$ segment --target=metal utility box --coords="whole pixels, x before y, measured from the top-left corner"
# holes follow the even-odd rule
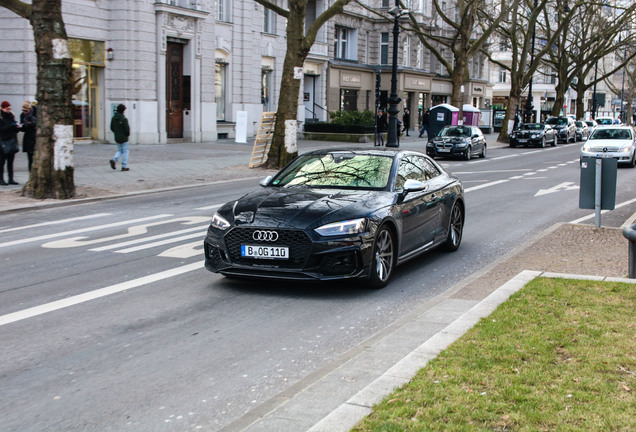
[[[613,158],[605,158],[583,157],[581,161],[579,208],[584,209],[595,209],[595,196],[597,184],[596,171],[596,162],[599,158],[601,162],[601,177],[600,181],[601,203],[601,210],[613,210],[615,206],[617,175],[617,160]]]

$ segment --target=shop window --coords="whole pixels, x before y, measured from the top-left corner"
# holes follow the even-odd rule
[[[348,89],[340,89],[340,110],[345,111],[357,111],[357,106],[358,90]]]
[[[269,112],[271,109],[271,98],[272,76],[272,69],[263,65],[261,76],[261,100],[264,112]]]

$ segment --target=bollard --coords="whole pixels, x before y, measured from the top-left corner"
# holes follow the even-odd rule
[[[636,224],[631,224],[633,225],[628,226],[623,229],[623,233],[624,237],[628,239],[629,243],[629,250],[628,267],[629,265],[628,274],[630,279],[636,278]]]

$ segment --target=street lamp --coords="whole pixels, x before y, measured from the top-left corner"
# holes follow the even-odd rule
[[[533,105],[533,79],[534,71],[530,76],[529,82],[528,93],[525,106],[525,116],[524,123],[531,123],[534,106]],[[533,27],[531,49],[530,69],[531,71],[533,66],[534,60],[535,42],[536,26],[536,19],[533,23]],[[538,6],[538,1],[534,0],[534,10],[535,12]]]
[[[388,112],[389,116],[389,120],[386,147],[399,147],[398,138],[398,120],[397,115],[399,111],[398,105],[402,99],[398,97],[397,90],[397,73],[398,51],[399,21],[400,17],[409,11],[402,10],[399,5],[399,0],[395,0],[395,7],[389,10],[388,13],[394,17],[393,38],[393,52],[392,65],[391,88],[388,101],[389,105]]]

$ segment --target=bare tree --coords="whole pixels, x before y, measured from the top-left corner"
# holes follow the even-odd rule
[[[552,48],[554,42],[559,32],[553,32],[548,39],[544,34],[540,33],[540,42],[533,47],[533,37],[536,43],[537,24],[538,20],[546,20],[549,13],[549,6],[552,0],[524,0],[523,9],[524,13],[513,13],[498,25],[496,32],[499,38],[510,52],[510,61],[503,61],[494,57],[491,52],[486,51],[491,62],[510,73],[510,89],[508,106],[498,138],[499,142],[509,142],[509,134],[512,121],[521,100],[521,95],[540,66],[541,61]],[[567,14],[568,18],[572,15],[582,0],[578,1]],[[555,30],[561,31],[568,20],[563,20]]]
[[[297,117],[298,102],[301,80],[294,78],[294,68],[301,68],[316,38],[318,31],[329,19],[342,12],[344,7],[352,0],[336,0],[317,17],[307,30],[305,27],[305,18],[308,0],[288,0],[288,8],[286,9],[268,0],[253,0],[286,19],[286,30],[287,48],[283,66],[281,86],[276,117],[276,123],[271,146],[268,156],[267,164],[268,168],[279,168],[285,165],[297,155],[296,149],[287,149],[285,145],[285,137],[286,123],[291,120],[294,128]]]
[[[633,124],[633,100],[636,95],[636,47],[633,43],[616,52],[617,61],[620,62],[620,67],[616,67],[603,79],[612,93],[621,98],[621,103],[626,105],[621,107],[621,113],[625,113],[625,117],[624,121],[629,125]],[[619,86],[616,80],[609,79],[619,74],[621,75],[620,81],[621,83]]]
[[[633,21],[636,8],[634,4],[626,8],[615,6],[610,8],[600,3],[588,2],[578,5],[573,14],[568,14],[567,3],[562,0],[557,0],[554,11],[553,19],[546,20],[540,31],[548,37],[553,36],[554,42],[544,61],[556,74],[557,81],[555,102],[551,114],[557,116],[566,104],[565,97],[569,88],[577,89],[576,118],[584,118],[584,108],[583,99],[586,89],[622,68],[629,59],[623,59],[611,70],[603,69],[601,77],[590,80],[586,79],[600,60],[630,44],[636,35],[630,35],[617,41],[617,36]]]
[[[72,59],[68,45],[61,7],[61,0],[33,0],[31,4],[18,0],[0,0],[0,5],[29,21],[33,29],[37,62],[37,90],[36,97],[38,104],[37,116],[36,145],[33,165],[29,179],[22,191],[24,195],[40,199],[47,198],[69,199],[75,196],[74,173],[72,162],[73,135],[72,92]]]
[[[456,4],[449,7],[437,0],[433,0],[432,4],[439,21],[434,18],[430,23],[421,23],[415,13],[409,13],[410,25],[402,27],[415,33],[421,42],[444,67],[449,74],[452,87],[451,96],[451,104],[459,108],[461,117],[464,102],[460,87],[469,81],[469,67],[470,59],[477,55],[488,41],[491,35],[512,9],[516,9],[520,0],[502,0],[487,7],[487,3],[483,0],[457,0]]]

